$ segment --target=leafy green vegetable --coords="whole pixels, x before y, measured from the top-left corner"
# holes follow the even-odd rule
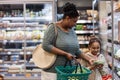
[[[73,71],[72,74],[80,74],[81,72],[80,67],[77,67],[77,72],[75,73],[76,70]],[[83,73],[87,73],[87,72],[83,67],[82,69]]]
[[[76,24],[76,30],[82,30],[83,29],[83,25],[78,24],[77,26]]]
[[[94,62],[94,65],[104,64],[104,62],[99,60],[98,60]]]

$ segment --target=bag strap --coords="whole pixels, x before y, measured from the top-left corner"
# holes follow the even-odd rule
[[[53,45],[56,46],[56,42],[58,34],[58,32],[57,28],[56,23],[51,23],[47,25],[49,28],[50,25],[54,26],[55,38],[53,41]]]
[[[58,34],[56,23],[53,23],[53,25],[55,29],[55,39],[53,45],[56,46],[56,42]]]

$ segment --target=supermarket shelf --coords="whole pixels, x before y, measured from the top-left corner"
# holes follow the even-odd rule
[[[7,52],[15,52],[13,51],[18,52],[22,51],[22,49],[21,49],[3,49],[3,51]],[[8,54],[9,54],[10,53],[8,53]]]
[[[42,39],[38,40],[37,39],[35,40],[25,40],[27,41],[23,40],[2,40],[4,41],[1,40],[0,42],[8,43],[6,42],[13,43],[22,43],[26,42],[29,43],[33,43],[37,42],[38,43],[42,42]]]
[[[114,70],[114,80],[120,80],[120,76],[118,76],[116,68],[117,64],[118,63],[119,65],[120,62],[118,62],[119,61],[114,58],[114,65],[115,63]],[[112,58],[111,55],[112,54],[108,55],[108,58],[110,62],[112,62]],[[110,69],[109,68],[109,73],[113,74],[112,73],[112,70]]]
[[[9,76],[11,77],[8,76],[4,76],[4,80],[42,80],[40,78],[42,77],[28,77],[30,78],[26,77],[22,77],[16,76],[18,77],[13,77]]]
[[[91,20],[78,20],[77,23],[93,23],[93,21]],[[94,21],[95,24],[97,21]]]
[[[114,71],[115,73],[119,78],[120,80],[120,75],[117,74],[118,70],[117,72],[116,66]]]
[[[0,52],[0,55],[24,55],[25,53],[24,52],[20,50],[21,51],[16,51],[16,49],[12,50],[6,50],[6,52],[4,51],[5,52]],[[27,55],[31,55],[32,53],[33,48],[30,53],[30,49],[29,51],[26,51],[26,53]]]
[[[10,27],[6,28],[0,28],[2,30],[16,30],[14,31],[19,30],[23,30],[21,31],[25,30],[23,31],[28,30],[26,31],[31,30],[38,30],[42,31],[46,30],[46,28],[42,28],[42,26],[38,27],[40,26],[35,26],[23,28],[25,26],[20,26],[22,27],[18,27],[8,28]]]
[[[22,66],[20,67],[24,66],[24,61],[4,61],[1,65],[0,63],[0,67],[7,68],[12,66],[16,67],[15,66],[19,67],[18,66]],[[30,67],[39,68],[33,63],[26,63],[25,65],[26,67]],[[16,64],[15,65],[15,63],[16,63]],[[13,64],[14,64],[14,65],[13,66]],[[23,65],[21,65],[21,64],[22,64]]]
[[[4,76],[4,80],[41,80],[41,74],[40,70],[34,70],[36,69],[40,69],[36,66],[35,66],[32,60],[32,52],[36,45],[41,43],[44,34],[43,34],[46,29],[48,24],[54,20],[54,12],[51,11],[54,11],[54,4],[53,6],[54,1],[40,1],[37,3],[33,0],[28,1],[26,0],[28,3],[29,4],[24,4],[25,3],[19,4],[13,1],[9,3],[9,1],[2,1],[1,5],[1,12],[4,13],[1,17],[0,20],[1,37],[0,42],[0,75]],[[45,12],[49,11],[49,16],[47,13],[47,16]],[[26,15],[22,14],[25,12]],[[43,14],[42,12],[44,12],[44,16]],[[33,6],[35,7],[30,7]],[[32,11],[32,15],[31,13]],[[25,10],[24,8],[25,7]]]
[[[117,74],[115,70],[113,76],[114,74],[114,80],[120,80],[120,78]],[[112,70],[110,69],[109,68],[109,73],[112,74]]]
[[[29,21],[33,21],[31,20],[36,21],[41,21],[39,20],[46,21],[52,21],[52,17],[48,16],[43,16],[39,17],[24,17],[26,18],[22,17],[5,17],[0,20],[5,21],[10,21],[8,20],[17,21],[25,21],[23,20]]]
[[[79,44],[88,44],[90,42],[88,41],[79,41]]]
[[[4,80],[41,80],[41,76],[40,73],[33,74],[31,73],[27,73],[25,74],[3,74],[4,78]]]
[[[76,30],[75,32],[78,34],[87,34],[94,33],[94,31],[92,29],[91,31],[85,30]],[[99,31],[95,31],[95,33],[99,33]]]

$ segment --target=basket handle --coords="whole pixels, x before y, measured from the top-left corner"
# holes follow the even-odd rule
[[[82,67],[80,63],[78,62],[76,58],[73,58],[74,62],[75,60],[76,68],[75,73],[77,73],[77,68],[79,67],[82,74],[83,72]]]
[[[80,63],[78,62],[76,58],[73,57],[73,59],[75,62],[76,67],[75,72],[76,74],[77,72],[77,68],[79,67],[80,68],[80,72],[83,73],[82,67]],[[65,68],[67,65],[67,64],[71,66],[72,67],[73,66],[71,60],[67,60],[66,58],[66,61],[64,65]]]
[[[67,64],[71,66],[72,68],[72,65],[71,60],[67,60],[67,58],[64,65],[65,68],[67,65]]]
[[[75,73],[77,73],[77,68],[79,67],[80,68],[80,72],[83,73],[82,67],[80,63],[77,63],[77,64],[76,68]]]

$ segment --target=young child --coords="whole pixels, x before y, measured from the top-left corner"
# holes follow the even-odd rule
[[[80,63],[84,66],[90,69],[92,72],[89,77],[89,80],[102,80],[102,76],[106,75],[108,72],[108,65],[104,56],[101,52],[101,43],[99,39],[95,37],[92,37],[89,42],[89,47],[88,45],[89,49],[89,52],[85,53],[87,55],[96,60],[95,61],[91,66],[88,62],[84,61],[86,60],[81,60],[81,62]]]

